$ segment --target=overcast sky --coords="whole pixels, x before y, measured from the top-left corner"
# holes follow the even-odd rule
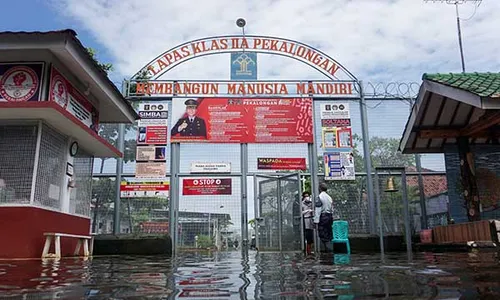
[[[332,57],[365,82],[420,82],[423,73],[440,72],[444,73],[461,71],[454,6],[443,3],[426,3],[422,0],[190,0],[150,0],[146,1],[128,0],[113,1],[97,0],[50,0],[50,6],[65,26],[77,29],[85,44],[97,48],[100,60],[113,63],[114,67],[111,77],[118,85],[123,78],[128,78],[161,53],[186,41],[211,36],[242,33],[234,21],[241,16],[247,20],[246,34],[274,36],[297,40],[318,48]],[[500,0],[484,0],[479,7],[469,3],[460,6],[466,65],[468,72],[498,72],[500,68],[500,40],[497,35],[500,24]],[[198,58],[181,65],[164,75],[162,79],[229,79],[230,63],[228,54]],[[316,70],[293,60],[282,57],[269,55],[259,55],[259,79],[325,79]],[[405,104],[389,105],[369,105],[370,135],[393,137],[399,138],[407,118],[408,108]],[[437,170],[444,170],[442,155],[425,156],[424,166]],[[239,223],[238,208],[231,209],[236,228]],[[253,218],[253,195],[250,195],[249,214]],[[114,172],[113,162],[109,160],[105,169]],[[197,206],[205,207],[198,198]],[[353,116],[353,122],[357,122],[358,116]]]
[[[60,1],[52,0],[52,6],[57,12],[86,30],[106,51],[115,67],[114,78],[119,80],[134,73],[162,52],[188,40],[214,35],[237,34],[241,32],[234,22],[239,17],[244,17],[247,21],[246,33],[251,34],[276,36],[298,40],[319,48],[341,63],[358,77],[366,81],[419,81],[423,72],[457,72],[461,71],[456,30],[455,9],[453,5],[437,3],[426,3],[422,0],[262,0],[255,1],[241,0],[152,0],[146,1],[126,0],[114,1],[92,0],[79,1],[65,0]],[[472,3],[460,5],[467,71],[489,71],[498,72],[500,68],[500,40],[497,32],[500,27],[500,0],[484,0],[477,10]],[[166,74],[165,78],[185,78],[196,79],[213,78],[228,79],[230,61],[224,57],[212,56],[191,61]],[[317,72],[290,59],[260,55],[259,78],[321,78]]]

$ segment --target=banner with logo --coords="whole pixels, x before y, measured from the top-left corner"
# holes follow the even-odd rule
[[[120,194],[122,198],[133,198],[156,197],[169,197],[169,181],[146,181],[134,182],[122,181],[120,187]]]
[[[189,178],[183,179],[182,195],[232,195],[232,179],[230,178]]]
[[[355,174],[354,159],[352,151],[338,151],[336,152],[330,152],[324,153],[324,162],[325,176],[325,180],[355,180]]]
[[[257,168],[260,170],[306,170],[306,158],[257,158],[257,164],[258,164]]]
[[[65,78],[56,68],[52,67],[51,70],[50,80],[49,101],[55,102],[79,120],[79,121],[92,130],[97,133],[98,132],[99,118],[99,113],[96,107],[74,87],[72,83]]]
[[[257,52],[237,52],[235,53],[231,53],[231,77],[230,75],[231,80],[257,80]]]
[[[40,87],[43,80],[44,63],[40,62],[34,63],[0,63],[0,102],[15,102],[40,101]]]
[[[135,174],[137,178],[161,178],[166,176],[167,139],[168,137],[168,103],[162,102],[157,102],[153,103],[139,103],[138,114],[140,118],[138,122],[138,128],[136,154],[136,172]]]
[[[188,99],[182,98],[173,98],[173,107],[171,137],[171,142],[200,142],[223,143],[312,143],[313,139],[312,127],[312,98],[306,98],[204,98]]]

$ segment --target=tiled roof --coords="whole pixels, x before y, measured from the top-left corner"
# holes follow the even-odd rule
[[[423,80],[427,80],[443,84],[455,88],[467,91],[482,97],[500,98],[500,73],[491,73],[464,73],[430,74],[424,73],[422,77]]]
[[[447,183],[447,179],[445,175],[422,175],[423,179],[424,191],[426,198],[429,198],[438,195],[442,194],[448,190]],[[418,187],[418,176],[409,175],[407,178],[407,183],[409,187],[414,186]],[[407,167],[405,172],[416,172],[416,167]],[[422,172],[432,172],[432,170],[422,168]]]

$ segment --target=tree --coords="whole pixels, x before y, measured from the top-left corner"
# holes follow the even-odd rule
[[[114,146],[117,147],[118,131],[118,124],[101,124],[98,134]],[[126,163],[135,160],[136,150],[136,139],[134,138],[123,141],[125,142],[123,161]],[[100,68],[107,73],[113,69],[113,65],[110,63],[100,63],[97,58],[96,51],[92,48],[87,48],[87,51],[92,58]],[[125,128],[125,137],[128,133],[136,130],[136,124],[127,124]],[[105,162],[108,158],[101,158],[100,173],[103,173]],[[132,106],[137,109],[138,103],[134,102]],[[148,76],[146,72],[140,76]]]
[[[108,74],[108,72],[113,70],[113,65],[110,63],[100,63],[97,58],[97,53],[95,49],[88,47],[86,49],[89,54],[97,65],[107,74]]]
[[[327,181],[329,192],[334,200],[334,206],[336,211],[340,217],[349,221],[353,231],[365,232],[368,227],[368,207],[366,191],[366,176],[357,176],[354,181]],[[398,150],[399,144],[399,140],[395,138],[376,137],[372,137],[369,144],[372,167],[383,166],[414,166],[414,156],[401,154]],[[399,202],[382,200],[381,209],[384,216],[399,219],[402,213],[401,192],[392,196],[395,199],[399,199]],[[353,137],[353,150],[355,169],[358,173],[365,171],[364,164],[364,158],[360,153],[358,145],[362,144],[362,138],[355,134]],[[319,172],[324,173],[324,164],[323,157],[318,157]],[[414,194],[409,186],[408,189],[408,201],[414,200]]]

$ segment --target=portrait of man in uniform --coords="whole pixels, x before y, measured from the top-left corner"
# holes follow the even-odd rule
[[[196,115],[198,103],[195,99],[189,99],[184,102],[186,106],[186,117],[180,118],[177,122],[173,127],[171,131],[171,135],[174,136],[179,135],[184,137],[185,136],[202,137],[207,138],[206,124],[204,120]]]

